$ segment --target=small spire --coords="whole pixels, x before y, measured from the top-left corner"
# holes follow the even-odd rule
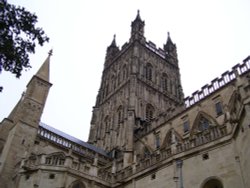
[[[139,8],[137,11],[137,15],[135,20],[141,21],[140,12]]]
[[[52,55],[53,51],[52,49],[48,52],[48,56],[40,68],[36,74],[36,76],[48,82],[49,82],[49,76],[50,62],[50,58]]]
[[[167,32],[168,36],[167,41],[167,45],[168,43],[173,44],[173,43],[170,36],[170,32]]]
[[[112,42],[110,46],[115,46],[116,48],[116,34],[114,34]]]

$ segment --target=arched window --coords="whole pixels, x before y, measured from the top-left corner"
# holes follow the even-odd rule
[[[212,178],[212,179],[207,180],[202,187],[203,188],[223,188],[223,185],[221,181],[216,178]]]
[[[152,65],[148,63],[146,66],[145,73],[145,75],[146,79],[152,81],[153,73],[153,69]]]
[[[151,121],[153,119],[154,115],[154,108],[151,104],[147,104],[146,107],[146,119],[147,121]]]
[[[167,75],[168,74],[164,73],[162,75],[162,87],[163,91],[167,91],[168,89],[168,80]]]
[[[208,119],[203,116],[201,116],[199,121],[198,128],[199,131],[203,131],[208,129],[210,127],[211,123]]]

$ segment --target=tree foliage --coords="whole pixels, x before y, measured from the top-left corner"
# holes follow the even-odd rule
[[[37,42],[41,46],[46,42],[50,41],[49,40],[42,28],[36,27],[37,19],[36,15],[28,11],[23,7],[18,6],[10,4],[5,0],[0,0],[0,74],[3,70],[8,71],[14,74],[18,78],[20,77],[23,69],[27,69],[31,67],[29,60],[29,54],[35,53],[35,49]]]

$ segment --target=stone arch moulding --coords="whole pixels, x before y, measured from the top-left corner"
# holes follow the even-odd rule
[[[197,130],[198,132],[198,129],[201,118],[204,118],[208,120],[210,124],[210,126],[217,126],[219,125],[217,121],[209,115],[206,113],[202,111],[200,111],[197,115],[195,119],[191,128],[190,136],[191,135],[193,135]]]
[[[79,180],[75,180],[77,181],[72,182],[68,188],[86,188],[85,184],[81,181]]]
[[[159,148],[163,148],[161,149],[171,146],[172,143],[177,143],[175,142],[179,143],[182,142],[182,138],[178,132],[174,129],[173,128],[169,130],[167,131],[169,132],[167,132],[161,147]]]
[[[224,188],[223,186],[223,182],[221,178],[215,176],[211,176],[211,177],[206,178],[202,183],[200,187],[201,188]]]

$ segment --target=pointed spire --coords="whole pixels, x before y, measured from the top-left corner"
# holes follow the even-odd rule
[[[115,55],[116,56],[119,51],[119,48],[116,44],[116,36],[114,33],[113,39],[110,45],[110,46],[107,47],[106,57],[106,61],[108,59],[112,59]]]
[[[142,21],[140,15],[140,10],[137,10],[137,15],[135,21]]]
[[[36,74],[36,76],[48,82],[49,82],[49,77],[50,61],[50,57],[52,56],[53,50],[51,49],[48,54],[48,56],[40,68]]]
[[[132,41],[137,40],[144,41],[145,37],[144,39],[144,28],[145,24],[143,20],[142,22],[140,15],[140,11],[138,9],[137,14],[137,15],[134,21],[132,22],[131,27],[131,38],[130,40]]]
[[[172,52],[172,51],[176,50],[176,46],[172,41],[171,36],[170,38],[170,34],[168,31],[168,35],[166,43],[164,46],[164,50],[168,52]]]
[[[166,42],[167,46],[169,44],[174,45],[174,44],[171,39],[170,34],[170,32],[168,32],[167,44]]]
[[[117,47],[116,42],[116,35],[114,34],[112,42],[110,46],[115,47]]]

